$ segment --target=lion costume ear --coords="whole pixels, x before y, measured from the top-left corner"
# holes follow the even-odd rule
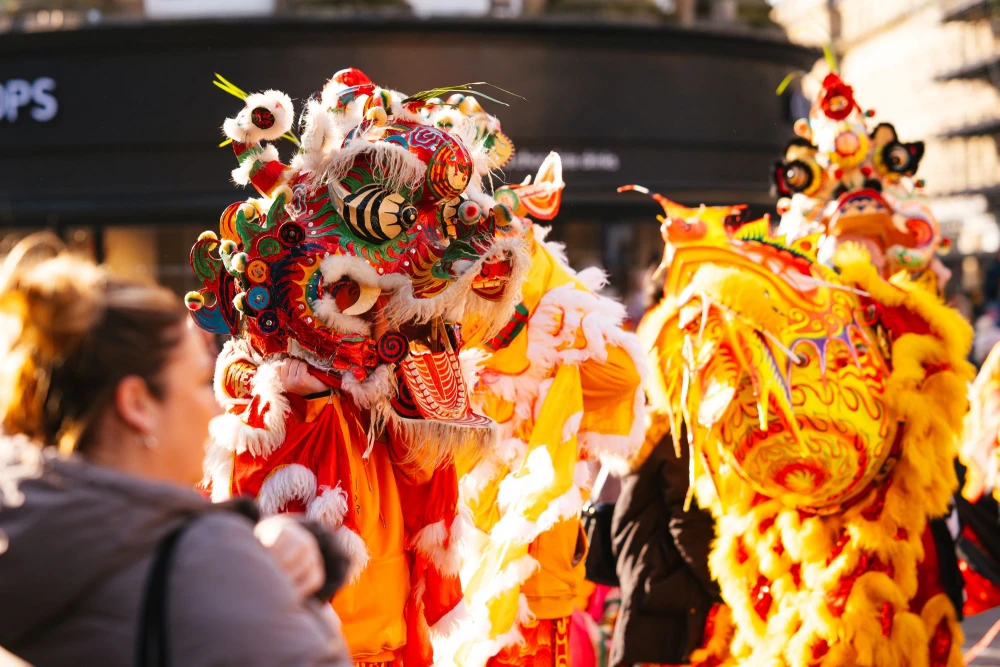
[[[870,133],[873,145],[879,148],[883,147],[889,143],[894,141],[898,141],[897,133],[894,126],[889,123],[879,123]]]
[[[913,176],[916,172],[926,149],[922,141],[906,143],[900,142],[896,130],[891,123],[879,123],[872,131],[870,135],[879,157],[876,162],[882,172],[906,176]]]

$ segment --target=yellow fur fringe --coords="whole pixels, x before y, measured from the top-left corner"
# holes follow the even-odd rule
[[[933,598],[919,611],[907,607],[917,591],[917,567],[924,557],[921,538],[929,518],[944,514],[957,483],[952,464],[967,404],[965,388],[974,371],[965,359],[973,332],[960,316],[932,295],[902,281],[892,284],[879,277],[863,247],[846,243],[834,257],[844,283],[865,291],[881,305],[905,308],[928,323],[932,335],[904,334],[894,342],[887,392],[889,407],[903,424],[901,457],[886,480],[883,509],[872,521],[862,515],[878,501],[878,489],[842,513],[823,517],[803,515],[773,499],[753,504],[755,492],[731,474],[712,481],[703,469],[694,481],[700,504],[711,508],[717,520],[717,539],[710,557],[710,567],[731,610],[735,631],[725,665],[818,666],[927,667],[930,641],[940,620],[947,617],[953,641],[947,667],[960,666],[962,635],[950,603],[944,595]],[[676,350],[653,350],[658,391],[650,392],[655,412],[653,431],[660,436],[671,428],[671,416],[684,408],[672,401],[670,360]],[[702,292],[723,306],[733,302],[733,295],[724,293],[727,285],[741,289],[742,283],[724,278],[712,289],[702,284]],[[839,616],[828,605],[844,577],[857,573]],[[864,553],[891,569],[891,575],[861,561]],[[767,313],[747,311],[743,304],[740,315],[758,320]],[[926,364],[945,368],[929,375]],[[883,609],[888,620],[887,637],[883,629]],[[718,501],[720,493],[728,500],[724,508]],[[710,651],[695,654],[702,661]],[[651,319],[665,324],[665,317]]]

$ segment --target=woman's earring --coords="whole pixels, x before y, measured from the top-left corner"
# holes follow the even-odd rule
[[[142,437],[141,442],[144,448],[150,449],[155,449],[158,445],[158,440],[153,434],[149,434]]]

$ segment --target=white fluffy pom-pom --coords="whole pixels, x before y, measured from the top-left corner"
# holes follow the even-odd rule
[[[227,119],[222,127],[228,138],[244,144],[276,140],[291,129],[294,122],[294,108],[290,98],[280,91],[271,90],[261,93],[256,93],[247,97],[244,109],[234,118]]]

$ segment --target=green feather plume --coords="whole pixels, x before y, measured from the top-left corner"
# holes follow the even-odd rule
[[[830,45],[824,45],[823,48],[824,56],[829,68],[832,73],[838,73],[838,63],[835,55]]]
[[[488,86],[504,93],[522,99],[526,99],[521,96],[489,83],[485,82],[475,82],[452,86],[448,86],[419,92],[409,96],[402,103],[419,101],[426,102],[431,99],[438,97],[443,97],[451,93],[474,94],[477,96],[505,106],[510,106],[507,103],[497,99],[481,91],[474,89],[473,86]]]

